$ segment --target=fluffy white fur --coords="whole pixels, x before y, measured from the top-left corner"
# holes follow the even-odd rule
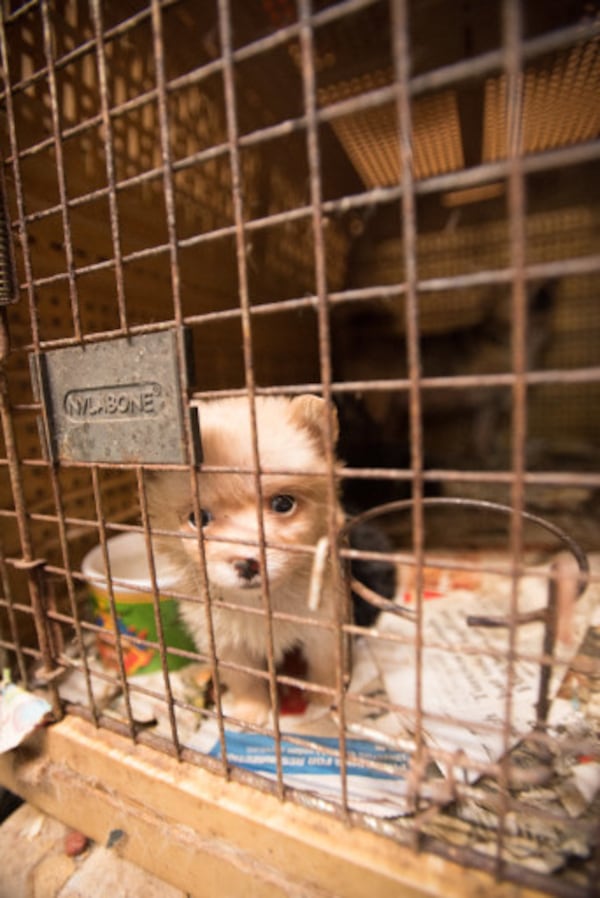
[[[253,473],[209,472],[208,467],[254,469],[248,399],[207,400],[199,408],[204,462],[196,476],[203,519],[204,550],[217,655],[220,662],[231,662],[261,671],[266,668],[267,625],[264,613],[251,613],[264,609],[260,556],[256,482]],[[322,399],[308,395],[290,399],[283,397],[260,397],[255,401],[260,467],[286,473],[261,473],[262,506],[268,590],[272,609],[308,619],[333,621],[337,602],[345,601],[340,581],[330,559],[324,576],[322,597],[317,612],[309,612],[307,605],[314,553],[287,551],[286,547],[315,546],[328,531],[328,515],[325,447],[328,436],[326,406]],[[197,525],[193,515],[192,487],[189,473],[164,472],[152,478],[147,491],[153,528],[177,532],[178,537],[161,539],[160,550],[167,551],[180,573],[179,590],[203,597],[203,581]],[[287,651],[300,644],[308,665],[307,681],[328,687],[335,685],[335,630],[321,626],[274,619],[273,626],[275,661],[279,663]],[[220,666],[220,678],[230,691],[228,707],[234,716],[256,723],[266,722],[270,707],[267,679]],[[181,599],[181,614],[200,651],[208,652],[205,605]],[[337,421],[333,409],[330,417],[334,440],[337,436]],[[329,701],[328,696],[312,692],[312,701]]]

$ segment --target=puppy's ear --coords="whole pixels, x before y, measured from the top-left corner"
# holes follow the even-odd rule
[[[306,428],[317,441],[324,454],[328,439],[327,428],[327,404],[324,399],[310,394],[303,394],[292,399],[290,405],[293,420],[299,425]],[[337,411],[334,405],[330,406],[333,445],[337,443],[339,428]]]

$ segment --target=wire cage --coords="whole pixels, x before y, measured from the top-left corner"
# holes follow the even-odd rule
[[[107,732],[275,797],[295,810],[312,808],[365,834],[544,892],[575,897],[599,894],[599,535],[600,9],[597,2],[452,4],[445,0],[165,0],[4,2],[0,28],[2,129],[2,391],[0,655],[12,681],[48,697],[55,719],[84,718],[100,741]],[[252,601],[228,608],[240,637],[259,632],[261,665],[222,651],[218,629],[224,599],[211,584],[211,557],[224,537],[210,533],[219,511],[203,506],[213,477],[225,498],[243,481],[256,498],[252,536],[240,534],[239,577],[256,583]],[[323,397],[315,531],[319,538],[295,537],[285,477],[315,478],[315,470],[290,452],[273,465],[268,449],[293,403],[307,395]],[[212,400],[225,400],[223,426],[247,432],[246,466],[211,456],[207,434]],[[271,705],[266,719],[243,717],[228,702],[231,671],[259,682]],[[307,571],[295,608],[280,609],[271,553]],[[195,552],[196,578],[161,580],[161,546],[176,542]],[[184,479],[186,514],[178,521],[168,486],[157,515],[152,498],[160,471]],[[331,677],[314,683],[305,655],[321,635]],[[358,893],[306,872],[306,883],[324,894]],[[281,396],[287,402],[265,426],[261,408]],[[328,616],[320,611],[330,577],[338,590]],[[284,625],[301,633],[279,646]]]

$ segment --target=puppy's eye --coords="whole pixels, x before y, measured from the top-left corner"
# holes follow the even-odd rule
[[[296,506],[296,501],[293,496],[285,494],[277,494],[270,499],[270,506],[273,511],[279,514],[286,514],[292,511]]]
[[[213,516],[208,510],[204,509],[200,509],[201,515],[201,527],[203,528],[212,520]],[[196,516],[193,510],[189,515],[188,520],[188,524],[193,528],[198,530]]]

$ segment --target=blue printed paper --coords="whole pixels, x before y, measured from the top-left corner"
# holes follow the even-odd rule
[[[328,737],[306,737],[306,746],[282,740],[281,745],[281,761],[283,774],[305,774],[327,776],[340,773],[339,739]],[[365,740],[349,739],[346,743],[347,758],[346,775],[395,780],[402,770],[408,770],[409,757],[406,753],[389,749],[376,743]],[[274,738],[260,734],[246,733],[227,730],[226,735],[226,748],[228,761],[233,764],[258,773],[277,774],[277,763]],[[398,771],[388,772],[372,768],[360,763],[362,759],[392,766]],[[212,757],[221,757],[221,750],[218,742],[209,752]],[[320,751],[314,748],[315,744],[325,749]]]

